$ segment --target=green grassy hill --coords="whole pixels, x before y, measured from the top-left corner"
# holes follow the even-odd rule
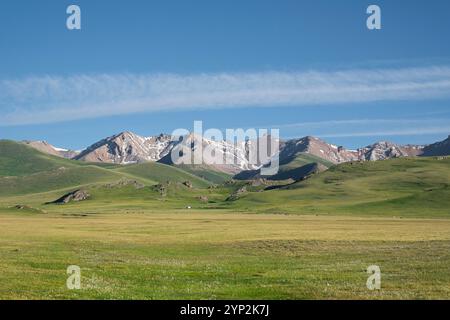
[[[45,192],[59,189],[74,188],[89,184],[110,182],[121,179],[122,175],[106,169],[95,166],[74,166],[72,167],[62,167],[58,169],[49,170],[36,173],[25,176],[7,177],[0,177],[0,194],[3,196],[18,195],[22,195]]]
[[[124,166],[105,164],[89,163],[61,158],[43,153],[21,143],[5,140],[0,140],[0,196],[13,196],[22,195],[75,188],[92,184],[102,184],[123,179],[134,179],[146,185],[152,185],[169,181],[176,182],[190,181],[194,187],[205,188],[209,186],[211,182],[178,168],[158,163],[149,163]]]
[[[403,158],[376,162],[348,163],[331,167],[328,171],[318,174],[307,180],[295,183],[282,189],[267,191],[260,193],[248,193],[232,204],[236,209],[270,213],[321,214],[341,214],[405,216],[450,216],[450,158]]]
[[[216,184],[221,184],[225,182],[231,180],[232,176],[226,173],[214,170],[206,166],[198,165],[177,165],[176,167],[199,177],[208,181],[212,182]]]
[[[54,156],[43,153],[23,144],[17,142],[6,140],[0,140],[0,176],[24,176],[38,172],[56,169],[62,167],[76,167],[82,165],[82,163],[76,163],[72,161]]]
[[[145,163],[133,165],[122,166],[113,170],[115,172],[123,174],[131,178],[139,179],[158,183],[163,183],[168,181],[177,182],[181,182],[190,181],[194,187],[205,188],[212,184],[211,182],[176,167],[159,163],[153,162],[151,163]]]

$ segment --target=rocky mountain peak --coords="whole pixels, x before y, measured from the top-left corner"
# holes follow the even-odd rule
[[[405,157],[412,156],[412,148],[404,147],[398,145],[394,143],[387,141],[380,141],[375,143],[364,148],[359,149],[359,153],[360,153],[362,160],[372,161],[383,160],[392,158]]]
[[[154,137],[143,137],[127,130],[120,133],[99,141],[89,147],[78,155],[75,159],[92,162],[100,162],[126,164],[132,163],[136,163],[159,160],[170,144],[170,136],[161,135]]]
[[[261,160],[258,150],[260,143],[268,148],[272,138],[268,136],[259,137],[258,140],[232,141],[208,139],[192,132],[179,141],[172,141],[173,137],[163,133],[154,136],[144,137],[130,131],[124,131],[98,141],[78,154],[73,151],[57,148],[45,141],[23,141],[28,145],[43,152],[63,157],[92,162],[101,162],[123,164],[157,161],[168,164],[172,164],[171,151],[182,146],[189,148],[193,151],[201,146],[208,161],[218,156],[223,159],[223,164],[215,164],[209,165],[219,171],[234,173],[249,170],[257,170],[263,165],[268,164],[276,151],[270,150],[270,155]],[[301,138],[282,141],[277,141],[280,147],[279,152],[280,163],[287,163],[301,153],[310,154],[335,164],[352,161],[374,161],[400,157],[423,156],[435,156],[450,155],[450,136],[445,140],[424,146],[416,145],[399,145],[389,141],[379,141],[373,144],[357,150],[348,150],[344,147],[330,144],[315,136],[306,136]],[[250,159],[250,154],[258,154],[256,163],[253,163],[254,159]],[[198,153],[192,153],[194,157]]]
[[[358,153],[354,151],[350,151],[332,144],[327,143],[319,138],[311,136],[307,136],[299,139],[290,140],[285,142],[284,147],[280,155],[282,157],[291,157],[298,153],[309,153],[333,163],[338,163],[356,160],[358,159]]]

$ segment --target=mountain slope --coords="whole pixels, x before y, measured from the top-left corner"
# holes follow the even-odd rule
[[[342,147],[335,146],[315,137],[308,136],[303,138],[290,140],[285,143],[280,152],[280,162],[287,161],[300,153],[307,153],[335,164],[344,162],[353,161],[358,159],[358,152],[348,150]]]
[[[115,172],[125,174],[130,177],[134,177],[136,179],[146,179],[151,181],[155,181],[159,183],[164,183],[168,181],[182,183],[188,181],[195,187],[204,188],[208,187],[212,183],[208,181],[190,173],[178,168],[159,163],[152,162],[154,163],[145,163],[132,165],[128,166],[124,166],[113,170]]]
[[[422,156],[443,156],[450,155],[450,136],[449,134],[448,138],[442,141],[438,142],[428,145],[423,148]]]
[[[232,204],[238,208],[250,208],[258,212],[268,212],[307,214],[325,214],[329,213],[340,214],[407,216],[450,216],[450,158],[401,158],[384,161],[368,162],[352,162],[337,165],[322,173],[315,175],[308,179],[277,190],[266,191],[261,193],[249,193]]]
[[[171,137],[166,135],[160,135],[156,137],[143,137],[130,132],[123,132],[99,141],[86,149],[73,159],[91,162],[113,163],[120,164],[141,163],[151,161],[157,161],[169,151],[171,143]]]
[[[121,175],[106,169],[81,162],[66,159],[41,152],[26,144],[5,140],[0,140],[0,194],[4,196],[42,192],[86,184],[120,179]]]
[[[78,152],[72,150],[57,148],[45,141],[30,141],[26,140],[21,142],[41,152],[61,157],[68,159],[71,159],[78,155]]]
[[[272,180],[284,180],[291,179],[297,181],[311,174],[325,170],[336,163],[354,160],[358,158],[356,153],[347,150],[341,147],[334,146],[314,137],[309,136],[299,139],[293,139],[280,143],[279,162],[279,170],[278,174],[271,176],[261,176],[261,169],[248,171],[244,171],[236,175],[235,178],[245,180],[256,179],[263,177]]]
[[[221,184],[231,179],[232,177],[233,176],[224,172],[213,170],[206,166],[198,165],[178,165],[177,168],[179,168],[196,176],[211,182],[215,184]]]
[[[84,185],[112,182],[124,179],[134,179],[149,185],[169,181],[182,183],[188,181],[195,187],[203,188],[209,186],[211,182],[178,168],[156,163],[148,163],[124,166],[101,164],[96,164],[66,159],[40,152],[33,148],[22,143],[4,140],[0,140],[0,195],[5,196],[30,194],[77,187]]]
[[[311,174],[321,172],[332,166],[333,163],[316,156],[302,152],[293,153],[286,157],[280,158],[279,170],[277,174],[270,176],[263,176],[260,169],[256,170],[244,171],[234,176],[235,179],[242,180],[250,180],[262,178],[265,178],[269,180],[290,180],[298,181]]]
[[[0,177],[0,193],[2,196],[21,195],[45,192],[56,190],[71,188],[77,188],[84,185],[111,182],[121,179],[123,176],[113,171],[95,166],[81,166],[63,167],[46,171],[43,171],[25,176],[4,177]]]
[[[246,141],[238,142],[234,144],[227,141],[214,141],[192,133],[183,137],[182,140],[171,146],[171,150],[163,157],[158,162],[170,165],[187,165],[194,169],[199,166],[210,171],[214,171],[229,174],[235,174],[244,170],[254,169],[260,166],[258,162],[252,163],[248,160],[248,156],[249,148],[254,148],[254,143],[250,141]],[[172,159],[172,154],[180,155],[180,159]]]
[[[64,159],[57,156],[47,154],[39,151],[25,144],[7,140],[0,140],[0,176],[23,176],[43,171],[55,169],[63,166],[67,167],[82,166],[86,164]]]
[[[172,141],[173,137],[168,135],[162,135],[155,137],[143,137],[131,132],[124,132],[104,139],[92,145],[78,155],[73,159],[91,162],[104,163],[127,164],[159,161],[158,162],[170,165],[176,165],[180,164],[172,159],[172,153],[175,154],[184,150],[184,155],[188,149],[192,157],[187,162],[182,163],[191,165],[198,162],[194,161],[194,157],[197,157],[197,151],[202,150],[200,161],[202,169],[211,172],[230,174],[235,174],[243,170],[255,169],[261,166],[261,164],[267,162],[266,158],[253,163],[248,160],[248,155],[250,151],[256,152],[257,143],[250,140],[237,142],[234,144],[224,140],[218,141],[204,138],[195,134],[190,134],[177,141]],[[198,172],[199,167],[195,165],[190,168]]]

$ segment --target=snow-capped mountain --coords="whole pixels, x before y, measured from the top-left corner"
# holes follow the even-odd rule
[[[405,147],[397,145],[397,144],[385,141],[381,141],[369,146],[364,148],[358,149],[361,159],[359,160],[373,161],[389,159],[394,158],[404,157],[415,156],[421,153],[420,147],[410,146],[405,146]]]
[[[265,146],[263,136],[258,140],[237,141],[233,142],[223,140],[217,141],[199,136],[195,134],[186,135],[180,142],[174,143],[170,152],[158,161],[167,164],[200,164],[216,170],[232,174],[247,170],[253,170],[259,168],[264,164],[270,161],[270,158],[273,154],[258,157],[258,142],[261,146]],[[179,158],[173,159],[171,154],[179,155]]]
[[[361,160],[374,161],[402,157],[427,156],[443,156],[450,155],[450,135],[448,138],[442,141],[427,145],[398,145],[392,142],[382,141],[358,150],[361,156]]]
[[[235,179],[249,180],[264,177],[270,179],[288,179],[299,180],[315,171],[319,172],[324,170],[331,165],[345,162],[356,161],[375,161],[401,157],[406,157],[438,155],[450,155],[450,137],[443,141],[426,146],[410,145],[401,146],[390,142],[382,141],[373,144],[366,147],[355,150],[348,150],[343,147],[330,144],[316,137],[307,136],[303,138],[289,140],[281,143],[279,156],[280,172],[273,176],[264,176],[260,170],[246,170],[235,175]],[[315,159],[306,157],[305,155],[311,155],[316,157]]]
[[[217,141],[199,136],[194,134],[190,134],[180,139],[172,139],[172,136],[162,134],[158,136],[144,137],[131,132],[124,132],[101,140],[87,148],[74,157],[75,160],[106,163],[127,164],[157,161],[167,164],[201,164],[212,168],[216,170],[232,174],[246,170],[250,170],[258,168],[269,161],[273,153],[265,156],[258,155],[258,143],[265,146],[270,142],[268,136],[265,143],[263,137],[256,141],[251,140],[234,142],[234,143],[225,140]],[[172,154],[180,154],[184,156],[174,162],[172,158]]]
[[[162,135],[151,137],[143,137],[131,132],[123,132],[99,141],[81,152],[81,153],[73,159],[85,161],[124,164],[128,164],[145,162],[150,161],[156,161],[160,159],[170,150],[171,143],[171,136],[160,134]]]
[[[341,146],[335,146],[315,137],[308,136],[303,138],[285,141],[280,153],[280,159],[288,157],[300,152],[308,153],[336,164],[339,163],[353,161],[375,161],[401,157],[425,156],[438,155],[446,155],[450,154],[450,138],[440,142],[425,146],[417,145],[400,145],[386,141],[380,141],[368,146],[354,150],[348,150]]]
[[[257,170],[270,162],[271,157],[275,155],[275,150],[266,155],[262,156],[258,153],[258,146],[267,146],[270,142],[271,136],[260,137],[256,140],[250,140],[234,142],[209,139],[193,134],[189,134],[181,139],[174,139],[171,135],[161,134],[157,136],[144,137],[127,131],[101,140],[80,152],[57,148],[44,141],[25,141],[26,144],[43,152],[63,157],[84,161],[123,164],[127,164],[157,161],[166,164],[183,164],[183,161],[176,163],[172,158],[172,154],[190,157],[186,163],[193,164],[200,164],[222,172],[233,174],[245,171]],[[274,145],[279,145],[279,154],[280,164],[286,164],[295,159],[298,154],[309,154],[322,159],[329,163],[335,164],[352,161],[374,161],[400,157],[450,155],[450,137],[443,141],[424,146],[412,145],[401,146],[391,142],[383,141],[355,150],[348,150],[343,147],[330,144],[316,137],[307,136],[299,139],[293,139],[285,141],[275,141]],[[200,154],[203,158],[198,158]]]

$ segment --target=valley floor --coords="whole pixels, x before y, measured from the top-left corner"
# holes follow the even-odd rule
[[[200,210],[144,211],[96,214],[30,213],[4,209],[0,213],[0,299],[262,299],[450,299],[450,219],[417,219],[386,217],[375,217],[235,214],[224,210]],[[381,290],[369,291],[366,286],[368,275],[365,270],[371,265],[378,265],[381,269]],[[81,269],[81,290],[68,290],[66,286],[68,265],[78,265]]]

